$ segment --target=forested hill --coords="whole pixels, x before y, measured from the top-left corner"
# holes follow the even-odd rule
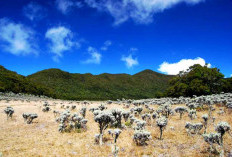
[[[27,78],[12,71],[6,69],[2,66],[0,64],[0,92],[9,92],[20,93],[24,93],[36,95],[45,95],[50,97],[54,97],[54,93],[51,89],[46,87],[43,85],[31,81]]]
[[[106,73],[98,75],[86,74],[71,73],[65,72],[59,69],[48,69],[36,73],[29,76],[27,78],[34,83],[40,84],[52,89],[55,93],[54,94],[59,98],[65,99],[86,100],[102,100],[124,98],[138,99],[143,98],[152,98],[158,96],[167,89],[169,80],[174,77],[172,76],[166,75],[155,72],[151,70],[145,70],[141,72],[134,75],[124,74],[110,74]]]

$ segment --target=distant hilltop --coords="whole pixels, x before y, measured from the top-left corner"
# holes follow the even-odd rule
[[[123,98],[139,99],[148,98],[152,98],[156,97],[167,89],[169,85],[169,81],[174,77],[149,70],[145,70],[133,75],[125,74],[111,74],[105,73],[98,75],[93,75],[89,73],[85,74],[71,73],[66,72],[59,69],[48,69],[40,71],[26,77],[6,69],[2,66],[0,66],[0,92],[5,92],[24,93],[38,95],[43,95],[55,98],[63,99],[82,100],[103,100]]]

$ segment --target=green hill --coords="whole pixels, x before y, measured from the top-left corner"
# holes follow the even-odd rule
[[[33,82],[39,84],[41,84],[53,90],[58,98],[66,99],[87,100],[102,100],[122,98],[140,99],[141,98],[150,98],[158,96],[161,92],[165,91],[168,87],[168,81],[174,76],[170,76],[158,73],[151,70],[145,70],[141,72],[134,75],[124,74],[110,74],[106,73],[98,75],[86,74],[76,74],[65,72],[59,69],[48,69],[36,73],[26,77]]]
[[[45,95],[50,97],[54,97],[54,92],[50,89],[46,87],[35,82],[30,81],[29,79],[12,71],[6,69],[2,66],[0,64],[0,92],[11,92],[9,91],[16,93],[24,93],[36,95]]]

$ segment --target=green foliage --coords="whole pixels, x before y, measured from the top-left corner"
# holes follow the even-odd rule
[[[2,66],[0,66],[0,92],[11,92],[9,91],[16,93],[24,93],[36,95],[45,95],[51,97],[55,97],[55,96],[52,91],[52,90],[44,86],[37,83],[35,83],[31,81],[27,78],[14,72],[10,71],[6,69]]]
[[[155,71],[147,70],[143,71],[134,75],[122,74],[108,74],[106,73],[98,75],[86,74],[73,74],[56,69],[50,69],[41,71],[27,77],[33,82],[38,83],[50,88],[54,91],[58,98],[64,99],[85,100],[115,100],[119,98],[127,98],[136,99],[149,98],[153,98],[157,96],[161,96],[168,86],[168,81],[174,76],[170,76],[154,72]]]
[[[170,82],[170,86],[167,90],[166,92],[167,96],[177,97],[182,96],[191,96],[196,95],[198,96],[203,95],[214,94],[222,92],[222,91],[227,92],[231,92],[232,87],[232,83],[231,79],[226,80],[225,78],[224,80],[224,75],[216,68],[209,68],[206,66],[202,66],[198,64],[192,66],[186,71],[188,72],[180,72],[178,76],[174,77]]]
[[[0,66],[0,92],[5,92],[24,93],[36,95],[43,95],[55,98],[74,100],[114,100],[123,98],[130,99],[142,99],[168,96],[177,97],[181,96],[204,95],[223,92],[232,92],[232,78],[224,79],[224,75],[219,72],[219,69],[215,68],[209,68],[206,66],[194,65],[186,72],[181,72],[177,77],[162,74],[149,70],[145,70],[134,75],[122,74],[108,74],[106,73],[98,75],[86,74],[73,74],[56,69],[50,69],[41,71],[26,77],[6,69],[2,66]]]
[[[133,126],[132,125],[130,121],[126,121],[125,124],[125,126],[129,127]]]

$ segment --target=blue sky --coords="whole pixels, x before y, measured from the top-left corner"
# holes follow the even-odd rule
[[[59,68],[65,71],[76,73],[90,73],[94,74],[107,73],[125,73],[134,74],[145,69],[149,69],[167,74],[176,74],[181,70],[183,70],[196,63],[202,64],[209,63],[209,67],[218,67],[225,76],[228,77],[232,74],[232,0],[165,0],[97,0],[0,0],[0,65],[24,75],[28,75],[41,70],[51,68]]]

